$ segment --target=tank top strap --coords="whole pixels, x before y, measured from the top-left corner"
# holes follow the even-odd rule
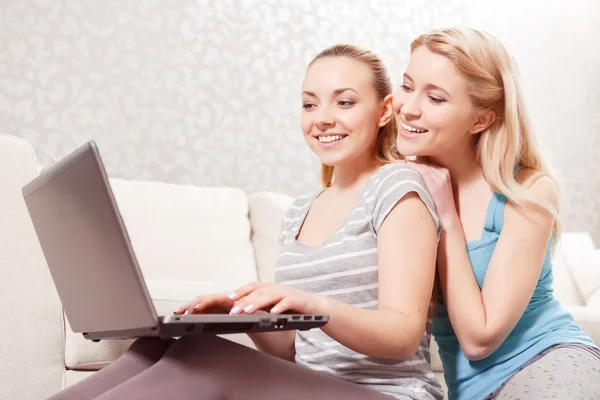
[[[500,232],[502,228],[504,215],[507,199],[505,195],[495,192],[494,192],[487,211],[485,225],[485,229],[491,231]],[[517,174],[522,167],[520,164],[516,164],[514,171],[515,178]]]
[[[495,231],[499,231],[502,226],[502,222],[504,214],[504,210],[506,203],[506,197],[496,192],[494,192],[490,200],[486,214],[484,229],[490,232]]]

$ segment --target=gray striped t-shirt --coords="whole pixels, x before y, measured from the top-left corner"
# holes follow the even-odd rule
[[[365,309],[376,310],[378,305],[378,270],[377,233],[386,216],[397,202],[407,193],[413,191],[417,193],[429,208],[439,232],[439,222],[432,199],[421,176],[403,161],[380,167],[367,183],[360,198],[346,220],[336,233],[319,246],[306,246],[296,240],[299,228],[303,222],[313,201],[320,192],[297,198],[289,208],[283,221],[280,239],[280,251],[275,272],[275,281],[304,291],[328,296],[348,304]],[[366,386],[401,399],[443,399],[443,392],[431,369],[429,348],[431,333],[431,320],[428,318],[419,349],[413,357],[407,360],[380,359],[363,355],[348,348],[333,340],[319,329],[297,332],[295,346],[297,364]]]

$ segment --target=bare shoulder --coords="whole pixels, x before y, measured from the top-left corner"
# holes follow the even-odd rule
[[[393,207],[383,222],[382,226],[388,226],[393,225],[409,227],[413,228],[424,221],[430,221],[435,230],[435,224],[432,216],[428,208],[425,203],[417,193],[412,191],[405,194]]]
[[[559,189],[555,181],[547,175],[531,168],[522,168],[517,175],[517,181],[524,186],[532,197],[554,207],[558,207],[560,195],[559,194]]]

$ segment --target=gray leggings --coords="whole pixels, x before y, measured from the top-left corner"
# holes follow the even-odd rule
[[[339,379],[301,367],[291,362],[267,355],[216,336],[189,336],[178,340],[138,339],[123,356],[97,373],[53,396],[51,400],[74,399],[80,400],[91,399],[103,400],[126,399],[130,400],[177,399],[217,399],[221,400],[238,399],[250,400],[299,399],[392,400],[391,396]]]
[[[586,345],[573,344],[553,346],[540,354],[524,366],[486,399],[503,400],[525,400],[552,399],[585,400],[600,399],[600,350]]]

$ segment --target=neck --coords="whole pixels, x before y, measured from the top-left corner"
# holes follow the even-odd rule
[[[379,164],[370,156],[360,160],[352,160],[340,165],[335,165],[334,179],[332,185],[334,188],[343,190],[355,187],[357,185],[361,185],[368,180],[379,166]]]
[[[472,184],[480,180],[483,176],[482,169],[475,152],[472,142],[462,146],[458,146],[450,151],[446,151],[441,155],[427,157],[426,161],[445,168],[449,171],[455,193],[459,190]]]

